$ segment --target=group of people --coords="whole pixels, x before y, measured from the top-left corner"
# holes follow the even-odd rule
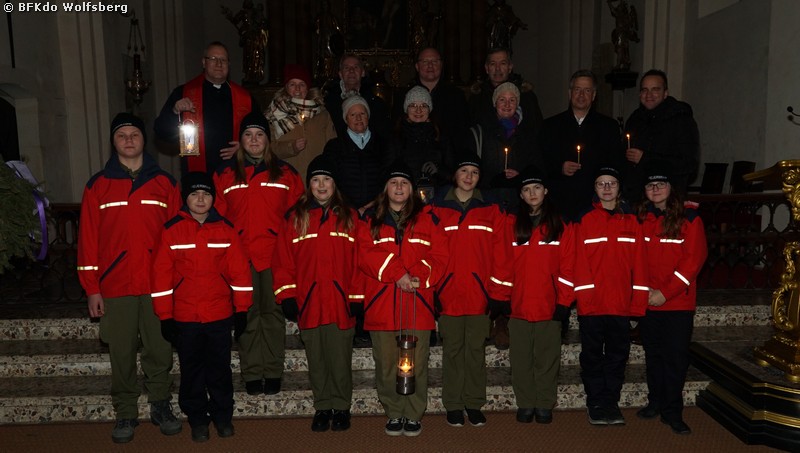
[[[230,367],[233,328],[246,390],[250,395],[279,393],[283,381],[286,319],[297,323],[306,352],[314,403],[313,432],[349,429],[352,391],[351,362],[354,338],[368,336],[373,351],[377,394],[388,419],[384,431],[391,436],[418,436],[427,404],[427,366],[431,338],[441,337],[443,358],[442,400],[450,426],[483,426],[487,421],[481,410],[486,401],[485,341],[494,330],[497,348],[509,347],[518,422],[551,423],[556,403],[561,337],[575,300],[580,324],[582,375],[591,425],[625,424],[618,406],[630,344],[629,321],[639,318],[647,363],[649,405],[636,414],[643,418],[659,417],[677,433],[690,433],[680,414],[695,302],[695,280],[706,255],[704,229],[695,207],[681,200],[697,161],[697,128],[688,105],[668,96],[666,74],[653,70],[641,77],[640,105],[621,136],[616,122],[592,109],[598,83],[591,71],[578,71],[570,78],[568,111],[544,120],[532,87],[515,74],[508,50],[492,49],[486,59],[487,81],[474,85],[468,102],[462,90],[441,80],[442,57],[435,48],[422,49],[416,62],[417,78],[394,110],[369,90],[363,61],[349,54],[340,60],[339,77],[324,90],[312,88],[308,69],[291,63],[284,68],[284,85],[263,113],[245,89],[227,80],[229,60],[225,46],[215,41],[204,50],[201,75],[173,91],[154,124],[158,139],[175,143],[179,124],[190,119],[200,127],[200,156],[183,157],[180,185],[145,152],[146,128],[141,119],[122,112],[112,121],[111,140],[114,151],[105,168],[88,181],[82,200],[78,268],[92,317],[99,317],[101,338],[108,343],[112,365],[112,399],[117,418],[111,440],[129,443],[138,424],[136,358],[139,341],[152,422],[167,436],[182,431],[170,403],[172,348],[176,349],[182,370],[178,404],[186,415],[195,441],[208,441],[211,422],[220,437],[233,436],[233,379]],[[399,334],[414,337],[415,390],[403,395],[396,388]]]

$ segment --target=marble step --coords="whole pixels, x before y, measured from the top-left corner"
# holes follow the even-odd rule
[[[77,339],[57,341],[42,340],[22,341],[0,341],[0,377],[54,377],[77,376],[110,375],[111,371],[107,347],[98,340]],[[726,341],[730,339],[768,337],[772,330],[771,326],[725,326],[721,327],[696,327],[692,338],[696,341]],[[298,335],[289,335],[287,341],[285,372],[308,371],[308,362]],[[579,365],[580,345],[579,332],[570,330],[567,337],[568,344],[562,345],[561,358],[562,366]],[[375,369],[371,348],[354,348],[351,366],[354,371]],[[486,365],[490,368],[506,367],[510,366],[508,350],[499,350],[490,344],[486,349]],[[442,346],[435,346],[430,349],[429,368],[442,368]],[[641,364],[645,361],[642,346],[632,345],[628,364]],[[236,376],[240,370],[238,351],[233,347],[231,368]],[[175,353],[173,373],[178,374],[181,370]]]
[[[115,419],[109,394],[111,381],[107,376],[69,376],[71,377],[0,378],[0,424],[93,421],[109,421]],[[235,417],[309,416],[314,414],[312,394],[309,388],[307,371],[292,371],[284,374],[282,391],[276,395],[247,396],[240,379],[234,379],[235,393]],[[488,369],[487,402],[483,409],[488,411],[501,411],[514,410],[516,406],[508,367]],[[374,388],[374,372],[367,370],[353,371],[354,388],[352,406],[352,413],[377,415],[383,413]],[[576,365],[561,367],[559,379],[557,409],[576,409],[585,407],[585,396],[579,375],[580,367]],[[626,382],[623,386],[620,405],[624,407],[641,407],[645,405],[647,392],[643,364],[629,364],[626,371]],[[443,413],[444,409],[441,402],[441,368],[429,370],[428,413]],[[687,405],[693,405],[698,392],[707,386],[709,379],[691,367],[684,390],[684,400]],[[139,398],[139,415],[145,419],[150,415],[146,394]],[[179,378],[175,377],[173,398],[176,402]]]
[[[0,341],[53,340],[80,339],[99,339],[99,322],[86,317],[49,317],[40,318],[0,319]],[[698,306],[695,318],[695,327],[727,326],[769,325],[771,315],[770,306],[759,299],[758,304],[722,305],[716,305]],[[296,335],[298,331],[296,323],[292,322],[286,322],[286,335]],[[573,309],[570,321],[570,329],[578,329],[577,317]],[[720,295],[715,297],[724,297]]]

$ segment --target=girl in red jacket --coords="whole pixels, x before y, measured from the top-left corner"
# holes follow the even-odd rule
[[[239,337],[246,324],[246,313],[251,304],[251,277],[247,261],[238,236],[232,225],[213,208],[214,191],[212,179],[204,172],[191,172],[182,178],[183,193],[186,203],[183,209],[167,223],[162,231],[160,243],[154,255],[152,272],[153,308],[161,323],[162,336],[176,346],[181,367],[181,379],[179,403],[192,428],[192,440],[201,442],[209,439],[209,422],[213,421],[220,438],[234,435],[232,420],[234,403],[231,367],[231,341],[230,328],[233,319],[235,326],[235,338]]]
[[[297,322],[308,359],[309,377],[316,411],[311,426],[312,431],[343,431],[350,427],[350,408],[352,393],[351,363],[355,321],[351,315],[352,283],[356,269],[356,212],[345,204],[334,178],[334,163],[326,156],[316,156],[307,168],[308,189],[292,209],[279,234],[273,266],[273,289],[287,319]]]
[[[252,113],[244,117],[240,127],[240,147],[234,157],[215,171],[214,180],[217,194],[216,209],[233,223],[242,240],[253,274],[253,304],[249,310],[247,327],[239,340],[241,370],[248,394],[255,395],[262,393],[274,394],[280,391],[285,355],[285,319],[279,306],[275,303],[272,285],[272,259],[277,236],[287,211],[304,192],[303,183],[295,169],[288,164],[276,158],[269,149],[268,126],[264,115]]]
[[[562,322],[569,316],[570,305],[573,300],[573,272],[575,245],[572,230],[563,223],[560,215],[548,197],[543,172],[534,166],[524,169],[520,177],[520,204],[517,216],[510,216],[509,221],[513,258],[510,280],[514,286],[508,290],[511,303],[511,318],[509,323],[512,382],[518,408],[517,421],[524,423],[551,423],[552,409],[557,401],[557,380],[560,367],[561,337]]]
[[[486,402],[485,338],[489,336],[490,321],[486,314],[492,309],[495,319],[503,310],[499,307],[509,308],[508,303],[500,302],[510,284],[498,271],[510,258],[507,248],[506,219],[488,193],[477,188],[481,175],[479,157],[473,153],[464,153],[457,160],[453,187],[446,191],[439,191],[433,202],[433,210],[448,238],[450,257],[445,277],[436,289],[440,303],[439,329],[443,342],[443,371],[442,400],[447,412],[447,423],[458,428],[465,424],[464,411],[473,426],[483,426],[487,421],[480,409]]]
[[[707,249],[704,227],[694,204],[682,202],[677,192],[672,189],[669,162],[654,162],[646,166],[645,193],[647,200],[639,209],[639,217],[643,224],[650,292],[646,316],[640,321],[640,331],[646,358],[646,368],[648,387],[648,405],[636,413],[640,418],[651,419],[660,415],[662,422],[669,425],[676,434],[688,434],[692,431],[682,419],[683,401],[683,389],[689,364],[689,345],[692,335],[694,314],[696,305],[696,278],[702,267],[707,256]]]
[[[430,331],[435,329],[433,297],[433,289],[444,272],[447,260],[447,239],[434,221],[429,208],[424,206],[413,186],[411,169],[403,163],[397,161],[390,167],[383,192],[376,198],[374,210],[368,212],[367,220],[358,227],[359,266],[363,274],[364,329],[370,332],[376,369],[375,373],[378,396],[389,419],[385,427],[386,434],[392,436],[418,436],[421,431],[421,419],[427,407],[427,375]],[[416,389],[412,395],[400,395],[396,390],[396,380],[398,353],[397,335],[402,328],[403,332],[417,337],[414,357]]]
[[[580,325],[581,347],[580,361],[589,421],[593,425],[623,425],[625,421],[618,407],[630,345],[630,317],[644,316],[648,295],[641,224],[625,203],[620,200],[620,176],[615,168],[601,167],[595,179],[595,200],[590,211],[580,216],[576,226],[576,259],[574,288]]]

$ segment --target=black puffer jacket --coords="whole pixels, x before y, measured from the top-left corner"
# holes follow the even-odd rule
[[[399,130],[390,143],[389,150],[390,158],[402,158],[412,170],[415,183],[423,176],[422,168],[425,163],[432,162],[436,167],[437,171],[432,174],[426,174],[436,186],[448,183],[451,175],[452,161],[450,147],[446,140],[441,138],[436,126],[431,122],[416,123],[401,119]]]
[[[631,147],[641,149],[644,154],[637,165],[626,161],[623,184],[623,195],[630,202],[641,200],[643,196],[644,174],[644,165],[651,160],[664,160],[672,163],[673,177],[672,186],[681,192],[685,192],[688,185],[696,176],[699,158],[699,131],[690,105],[669,96],[653,110],[648,110],[642,105],[631,114],[625,126],[625,132],[631,134]]]
[[[330,156],[336,164],[336,185],[345,197],[347,203],[352,207],[357,209],[364,206],[375,198],[383,188],[384,171],[391,162],[388,161],[389,155],[387,151],[385,141],[379,136],[373,133],[369,141],[362,151],[354,142],[346,131],[343,135],[329,141],[324,148],[323,154]]]

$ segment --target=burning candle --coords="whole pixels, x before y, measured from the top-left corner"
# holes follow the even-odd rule
[[[631,148],[631,137],[630,133],[626,133],[627,145],[628,148]]]
[[[505,161],[504,165],[504,169],[507,170],[508,168],[508,159],[509,149],[508,147],[504,147]]]
[[[305,130],[304,126],[305,118],[305,114],[306,113],[302,112],[300,114],[300,125],[302,134],[302,138],[305,138]]]
[[[578,144],[576,148],[577,150],[577,163],[580,164],[581,146],[579,145]]]

